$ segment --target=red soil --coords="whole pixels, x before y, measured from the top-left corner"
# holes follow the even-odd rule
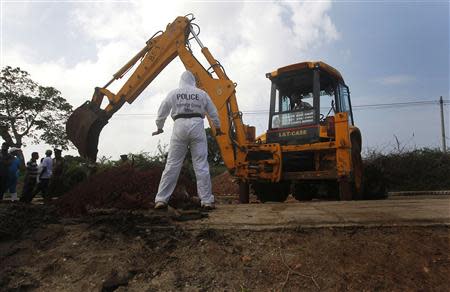
[[[147,170],[142,170],[127,166],[121,166],[108,169],[91,176],[86,181],[82,182],[56,201],[56,204],[61,213],[66,216],[75,216],[84,214],[91,208],[144,209],[152,208],[157,191],[163,169],[158,167]],[[194,182],[186,176],[181,174],[178,180],[177,186],[169,202],[170,205],[176,208],[182,208],[193,204],[192,196],[196,194],[196,187]]]
[[[239,187],[237,183],[233,182],[233,177],[227,172],[225,172],[221,174],[216,176],[212,179],[212,186],[213,194],[217,195],[221,195],[238,194],[239,192]]]

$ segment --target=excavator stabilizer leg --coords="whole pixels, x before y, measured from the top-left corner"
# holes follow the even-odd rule
[[[100,133],[103,128],[108,122],[109,117],[104,110],[100,109],[97,105],[88,101],[74,111],[69,118],[66,125],[66,131],[69,139],[77,148],[80,156],[88,159],[94,162],[96,161],[98,149],[97,149]]]

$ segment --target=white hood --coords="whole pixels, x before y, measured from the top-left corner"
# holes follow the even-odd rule
[[[196,81],[194,75],[189,71],[184,71],[181,76],[179,85],[181,88],[186,87],[196,87]]]
[[[198,114],[198,117],[204,118],[206,113],[216,128],[220,128],[220,121],[216,107],[208,94],[204,91],[196,87],[196,80],[193,74],[189,70],[182,73],[180,80],[179,87],[171,91],[163,101],[158,111],[158,114],[156,120],[157,129],[163,129],[164,124],[167,117],[170,114],[173,118],[185,114]],[[204,134],[203,126],[203,122],[199,122],[200,127]]]

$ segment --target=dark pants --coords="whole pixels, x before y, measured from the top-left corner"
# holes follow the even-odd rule
[[[25,202],[30,203],[32,200],[34,196],[34,192],[33,192],[36,185],[36,178],[29,178],[31,179],[27,179],[24,183],[22,194],[20,200],[21,202]]]
[[[64,183],[63,179],[61,175],[53,175],[50,180],[48,188],[48,194],[53,197],[61,196],[64,192]]]
[[[0,200],[3,200],[3,196],[6,191],[8,187],[8,177],[6,176],[0,176]]]
[[[48,193],[47,193],[49,182],[50,179],[40,179],[39,184],[38,182],[37,187],[34,193],[33,197],[38,194],[41,193],[41,194],[44,199],[48,199]]]

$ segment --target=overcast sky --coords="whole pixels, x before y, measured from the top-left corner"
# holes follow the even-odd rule
[[[438,100],[440,95],[449,100],[449,1],[443,1],[240,1],[1,1],[1,66],[18,66],[30,73],[32,78],[40,84],[57,88],[75,108],[91,98],[94,87],[104,85],[116,71],[142,48],[149,37],[180,15],[194,13],[197,23],[201,28],[200,38],[225,68],[229,77],[238,84],[237,97],[242,112],[268,109],[270,84],[264,74],[286,65],[309,60],[322,60],[340,71],[350,88],[353,106],[359,105]],[[164,134],[152,138],[151,132],[155,130],[154,116],[161,101],[169,91],[178,85],[178,79],[184,69],[180,61],[176,58],[140,96],[132,105],[127,104],[113,117],[100,136],[99,155],[117,159],[121,153],[154,152],[158,143],[168,143],[173,122],[168,120]],[[364,149],[390,150],[395,145],[394,134],[407,147],[439,147],[441,143],[439,108],[437,104],[377,109],[363,107],[354,109],[355,123],[362,130]],[[244,114],[244,123],[257,126],[257,135],[267,129],[267,114]],[[36,150],[43,152],[47,145],[27,145],[26,154]],[[449,105],[446,109],[447,138],[449,135]],[[120,88],[120,81],[112,89]]]

